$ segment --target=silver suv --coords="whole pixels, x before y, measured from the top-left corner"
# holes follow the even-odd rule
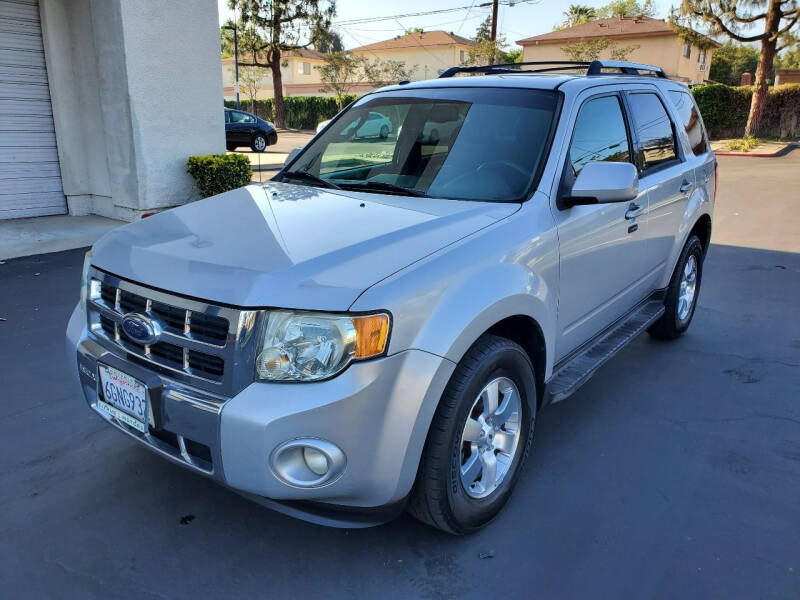
[[[326,524],[353,527],[385,522],[405,508],[426,523],[453,533],[467,533],[486,525],[509,499],[532,443],[537,411],[568,396],[641,331],[662,339],[676,338],[688,328],[695,311],[710,234],[717,169],[697,107],[685,86],[667,79],[659,68],[627,63],[592,63],[453,68],[438,79],[389,87],[365,95],[337,116],[266,185],[253,185],[177,208],[115,230],[97,242],[86,258],[81,301],[67,326],[69,353],[88,404],[101,418],[159,455],[281,512]],[[387,135],[358,135],[363,123],[378,114]],[[483,71],[483,76],[451,77],[463,71]]]

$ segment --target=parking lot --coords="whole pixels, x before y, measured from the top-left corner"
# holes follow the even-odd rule
[[[10,260],[0,266],[0,461],[0,597],[277,598],[475,598],[498,594],[508,598],[799,598],[800,594],[800,163],[800,149],[775,159],[720,157],[720,183],[711,249],[706,263],[699,306],[689,333],[671,344],[641,336],[568,401],[547,408],[539,416],[532,453],[514,496],[497,521],[476,535],[458,539],[427,527],[406,516],[376,529],[346,530],[320,527],[277,514],[155,456],[100,421],[68,384],[75,357],[65,355],[64,333],[68,317],[77,300],[83,250]]]

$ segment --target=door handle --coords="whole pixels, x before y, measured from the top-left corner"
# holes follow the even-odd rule
[[[629,207],[625,214],[625,219],[630,220],[635,218],[639,216],[643,213],[644,209],[643,207],[632,202]]]
[[[692,187],[692,183],[688,181],[684,180],[679,188],[679,192],[683,193],[687,192]]]

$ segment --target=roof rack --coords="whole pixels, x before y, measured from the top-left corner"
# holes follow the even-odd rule
[[[646,71],[659,78],[668,78],[661,67],[651,65],[621,61],[615,61],[595,60],[590,63],[586,75],[596,75],[607,74],[602,71],[603,68],[619,69],[623,75],[642,75],[641,71]]]
[[[586,61],[557,61],[535,61],[473,66],[456,66],[447,69],[440,74],[438,78],[449,78],[460,73],[484,73],[489,74],[512,73],[542,73],[580,69],[586,69],[585,75],[611,75],[602,69],[617,69],[621,72],[616,74],[631,75],[635,76],[642,75],[642,71],[649,72],[653,75],[660,78],[667,78],[662,68],[650,65],[620,61],[613,61],[595,60],[590,62]],[[531,69],[521,69],[526,66],[534,66],[539,68]]]

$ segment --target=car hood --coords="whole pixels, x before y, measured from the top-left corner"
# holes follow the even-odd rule
[[[210,301],[244,307],[279,307],[318,310],[346,310],[367,287],[429,254],[517,211],[520,205],[405,197],[321,189],[307,186],[272,182],[262,186],[249,186],[164,212],[119,228],[105,235],[94,246],[92,264],[116,275],[154,287]]]

